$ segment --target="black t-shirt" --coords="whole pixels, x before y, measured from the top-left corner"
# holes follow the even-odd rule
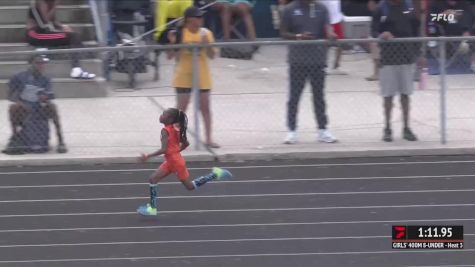
[[[369,0],[342,0],[341,5],[342,9],[342,13],[346,16],[372,16],[372,12],[368,9],[368,4]],[[376,4],[380,2],[380,0],[375,0]]]
[[[318,39],[324,39],[326,36],[325,25],[329,25],[329,16],[328,11],[324,5],[320,3],[317,3],[313,6],[305,4],[304,1],[295,0],[291,3],[286,5],[282,13],[282,17],[281,26],[284,31],[294,34],[311,33]],[[324,45],[307,44],[305,45],[290,45],[289,48],[288,59],[289,63],[302,64],[308,65],[312,64],[322,66],[326,66],[327,52],[327,47]]]
[[[388,2],[385,4],[388,6],[379,5],[373,16],[372,26],[373,36],[377,37],[384,32],[390,32],[395,38],[414,37],[419,36],[419,30],[420,22],[413,7],[407,7],[403,0],[400,5],[394,5]],[[420,43],[394,42],[389,43],[382,42],[380,43],[381,53],[381,65],[395,65],[410,64],[414,63],[419,53],[420,47]]]
[[[441,1],[435,3],[430,9],[430,14],[440,14],[447,10],[457,10],[455,17],[455,21],[450,21],[452,22],[441,20],[436,22],[432,22],[430,16],[428,19],[429,28],[435,24],[438,26],[435,30],[435,33],[429,32],[430,35],[457,36],[461,36],[464,32],[472,30],[473,19],[471,6],[465,1],[457,1],[455,6],[451,6],[445,1]]]

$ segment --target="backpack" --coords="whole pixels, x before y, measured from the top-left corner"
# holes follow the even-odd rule
[[[232,46],[224,47],[220,49],[220,56],[224,58],[237,59],[252,60],[253,56],[257,49],[257,47],[248,45],[241,45],[237,46]]]

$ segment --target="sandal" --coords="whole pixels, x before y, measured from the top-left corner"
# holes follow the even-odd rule
[[[207,143],[203,145],[207,147],[210,148],[217,149],[221,147],[219,144],[212,142],[211,143]]]

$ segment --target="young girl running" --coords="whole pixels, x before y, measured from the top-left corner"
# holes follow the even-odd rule
[[[172,173],[176,174],[178,178],[188,190],[193,190],[212,180],[220,180],[232,177],[232,174],[227,170],[215,167],[212,172],[207,175],[199,177],[193,180],[189,180],[189,173],[184,160],[180,152],[187,148],[189,144],[186,133],[187,129],[187,117],[184,112],[174,108],[171,108],[164,111],[159,120],[165,126],[161,131],[161,149],[151,154],[142,154],[139,160],[144,163],[150,158],[164,154],[165,160],[154,174],[149,178],[150,186],[150,202],[138,208],[137,212],[142,215],[157,215],[158,182]]]

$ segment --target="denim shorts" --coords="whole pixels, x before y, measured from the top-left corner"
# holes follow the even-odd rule
[[[241,3],[249,5],[251,7],[253,7],[255,3],[255,1],[249,0],[217,0],[218,3],[228,3],[234,5],[241,4]]]

